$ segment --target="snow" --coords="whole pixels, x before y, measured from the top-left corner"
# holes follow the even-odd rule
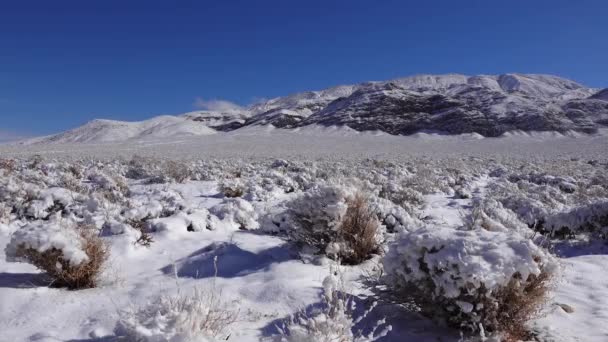
[[[48,143],[98,143],[157,138],[182,137],[185,136],[198,136],[214,134],[214,130],[202,124],[194,122],[185,118],[173,116],[159,116],[144,121],[136,122],[129,122],[99,119],[90,122],[81,127],[50,137],[29,140],[22,142],[25,144],[39,143],[43,142]]]
[[[419,229],[402,234],[390,248],[385,261],[385,271],[391,276],[414,282],[419,281],[429,276],[419,264],[421,259],[430,270],[443,270],[439,273],[430,275],[436,287],[436,293],[451,298],[459,297],[462,288],[477,289],[483,287],[491,291],[506,285],[517,272],[525,280],[531,275],[539,275],[542,268],[550,270],[556,267],[550,256],[530,240],[516,234],[501,232],[493,232],[482,229],[470,230],[455,230],[451,228],[432,227]]]
[[[42,222],[34,222],[23,227],[17,230],[12,234],[9,242],[6,246],[6,255],[8,261],[20,261],[19,248],[36,250],[39,254],[54,249],[61,251],[64,260],[68,261],[70,265],[77,266],[84,262],[88,261],[88,257],[83,249],[81,238],[75,230],[70,227],[64,227],[65,223],[59,222],[48,223]]]
[[[214,288],[221,292],[221,302],[229,308],[238,308],[238,321],[226,327],[231,341],[271,340],[293,316],[306,311],[307,318],[293,329],[315,322],[333,332],[343,329],[355,335],[359,327],[366,333],[384,318],[391,327],[378,341],[459,341],[460,331],[442,327],[414,310],[382,301],[368,285],[386,264],[385,274],[397,274],[402,262],[417,263],[423,247],[444,246],[439,252],[425,255],[423,260],[438,267],[453,263],[459,266],[433,278],[449,296],[454,296],[464,280],[496,288],[515,274],[539,274],[539,259],[547,269],[558,259],[557,279],[542,310],[547,315],[529,322],[537,335],[547,341],[605,341],[608,333],[605,326],[608,291],[606,248],[592,249],[587,242],[606,244],[595,235],[586,235],[567,249],[555,247],[555,255],[542,248],[553,242],[528,227],[515,207],[509,206],[508,195],[526,210],[537,204],[557,225],[585,223],[605,211],[606,136],[556,137],[515,136],[481,140],[439,135],[427,138],[379,136],[314,127],[290,131],[260,127],[249,127],[229,133],[206,136],[204,140],[152,140],[147,143],[35,146],[2,149],[2,157],[40,155],[55,161],[35,168],[26,160],[11,175],[0,170],[0,210],[0,240],[0,269],[0,328],[6,341],[114,340],[118,335],[152,339],[214,340],[213,334],[187,335],[180,324],[207,312],[196,291],[210,292]],[[321,228],[331,228],[344,214],[346,198],[354,191],[350,186],[364,189],[381,223],[385,255],[375,255],[359,266],[342,266],[336,278],[336,263],[321,254],[306,258],[307,251],[288,241],[278,228],[295,228],[279,220],[292,203]],[[112,253],[98,288],[73,291],[48,287],[44,276],[30,264],[15,262],[13,249],[23,241],[35,249],[58,248],[74,263],[85,260],[74,232],[66,227],[77,222],[95,224]],[[146,179],[124,179],[130,165],[123,160],[133,156],[183,158],[194,175],[184,183],[148,184]],[[343,291],[351,295],[356,308],[333,317],[322,311],[324,296],[332,300],[341,289],[340,276],[349,286]],[[60,177],[66,166],[83,164],[83,177],[75,177],[85,189],[84,194],[61,188]],[[219,184],[225,180],[243,185],[243,197],[224,198]],[[129,193],[111,201],[102,194],[121,185],[125,181]],[[143,232],[135,228],[138,221],[146,223],[142,229],[154,239],[148,248],[136,242]],[[458,297],[454,304],[465,314],[477,310],[471,302]],[[182,298],[188,310],[176,310],[168,301]],[[360,312],[373,308],[368,317],[358,322]],[[151,161],[143,167],[160,167],[161,163]],[[407,277],[420,277],[418,270]]]

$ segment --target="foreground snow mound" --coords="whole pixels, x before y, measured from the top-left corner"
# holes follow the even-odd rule
[[[545,280],[556,269],[556,263],[551,255],[528,239],[512,233],[480,229],[474,230],[459,230],[438,228],[423,228],[410,232],[403,232],[390,247],[385,259],[384,264],[389,284],[396,289],[409,292],[428,314],[446,320],[450,324],[473,331],[502,331],[505,320],[526,321],[528,315],[537,309],[535,296],[543,297]],[[525,303],[518,302],[517,298],[529,300]]]
[[[8,261],[17,262],[24,261],[19,255],[19,249],[31,249],[35,250],[41,254],[52,249],[60,250],[63,260],[67,261],[71,266],[76,266],[88,261],[88,257],[86,253],[83,249],[83,243],[81,235],[74,229],[68,227],[64,227],[60,224],[55,222],[51,223],[45,222],[33,222],[15,231],[12,235],[11,239],[5,250]]]

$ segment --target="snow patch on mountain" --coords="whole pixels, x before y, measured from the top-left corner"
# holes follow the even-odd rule
[[[216,131],[204,125],[185,118],[173,116],[159,116],[148,120],[136,122],[129,122],[110,120],[96,119],[80,127],[52,136],[24,141],[23,144],[40,143],[95,143],[112,142],[142,139],[169,138],[169,137],[198,136],[207,135],[216,133]]]

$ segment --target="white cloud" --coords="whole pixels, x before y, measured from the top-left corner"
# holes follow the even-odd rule
[[[243,110],[243,107],[230,101],[215,99],[206,100],[199,97],[195,99],[194,106],[201,109],[205,110],[216,111],[234,111]]]

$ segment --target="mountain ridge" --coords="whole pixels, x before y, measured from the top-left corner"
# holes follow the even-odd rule
[[[422,74],[385,81],[373,81],[350,85],[341,85],[315,91],[307,91],[271,99],[242,108],[194,111],[175,116],[161,116],[138,122],[97,119],[75,129],[47,137],[28,140],[32,143],[58,143],[101,142],[174,137],[181,136],[199,136],[235,130],[246,126],[269,125],[279,128],[296,128],[310,125],[331,126],[345,126],[358,131],[371,131],[376,130],[398,135],[408,135],[431,130],[454,134],[475,133],[490,137],[499,136],[509,131],[546,131],[594,133],[601,127],[608,125],[608,89],[588,88],[574,81],[551,75],[510,73],[498,75],[474,75],[450,74],[436,75]]]

